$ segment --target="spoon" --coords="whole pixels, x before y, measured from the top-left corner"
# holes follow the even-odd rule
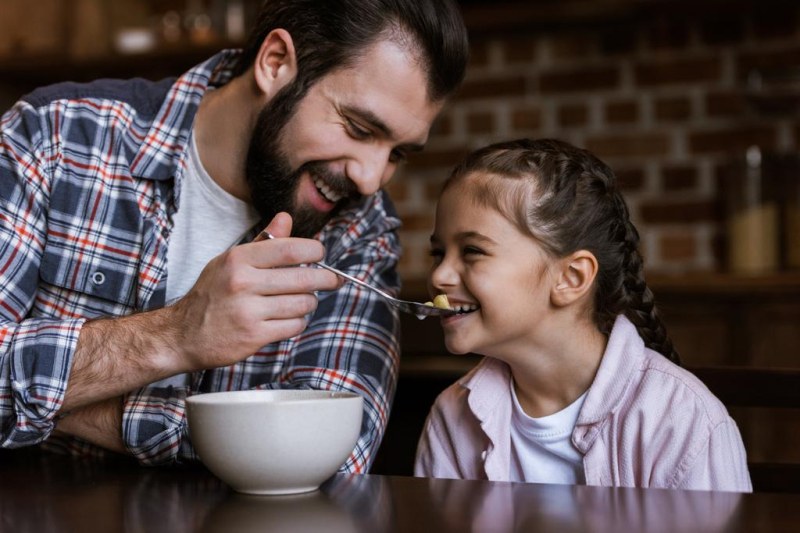
[[[432,305],[399,299],[394,297],[380,289],[331,266],[321,262],[315,262],[314,265],[330,271],[343,278],[363,288],[370,290],[382,297],[391,305],[401,311],[414,315],[421,320],[430,316],[438,316],[443,317],[452,316],[458,313],[455,310],[436,307]],[[264,229],[253,241],[258,241],[266,239],[274,239],[276,238]]]

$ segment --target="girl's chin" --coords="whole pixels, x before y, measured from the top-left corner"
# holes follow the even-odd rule
[[[472,352],[471,350],[463,346],[457,344],[449,343],[445,340],[445,346],[448,351],[449,352],[454,355],[464,355]]]

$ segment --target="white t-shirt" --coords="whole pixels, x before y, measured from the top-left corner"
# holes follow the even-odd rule
[[[583,394],[574,402],[557,413],[539,418],[530,417],[522,409],[515,393],[513,380],[511,380],[511,394],[513,401],[513,409],[511,425],[511,446],[510,479],[516,481],[562,484],[585,484],[585,479],[582,460],[583,456],[574,446],[571,441],[571,436],[579,414],[587,393]]]
[[[175,213],[167,253],[167,273],[166,302],[170,304],[184,296],[195,283],[203,269],[210,260],[231,247],[239,243],[244,234],[258,222],[259,216],[253,207],[222,189],[202,167],[193,134],[189,144],[187,164],[181,185],[179,210]],[[157,382],[161,384],[184,385],[188,383],[188,375],[179,375]]]
[[[178,211],[174,216],[167,254],[167,276],[166,301],[170,303],[185,295],[194,284],[205,266],[213,258],[239,242],[244,234],[259,220],[258,214],[250,204],[235,197],[224,190],[213,180],[203,167],[198,154],[195,139],[193,135],[190,141],[186,170],[181,184],[180,203]]]

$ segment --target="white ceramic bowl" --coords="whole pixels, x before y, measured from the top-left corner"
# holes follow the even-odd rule
[[[187,398],[187,418],[192,442],[200,458],[209,470],[238,492],[261,495],[302,493],[315,490],[341,466],[353,450],[360,433],[363,409],[363,398],[355,393],[308,390],[248,390],[200,394]]]

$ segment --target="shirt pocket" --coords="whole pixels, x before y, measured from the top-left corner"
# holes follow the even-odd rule
[[[140,247],[138,234],[126,245],[118,234],[97,234],[92,239],[77,232],[61,233],[51,231],[48,236],[40,266],[40,278],[43,283],[50,286],[50,297],[71,308],[81,316],[95,316],[105,314],[122,314],[135,306],[139,260],[138,253]]]

